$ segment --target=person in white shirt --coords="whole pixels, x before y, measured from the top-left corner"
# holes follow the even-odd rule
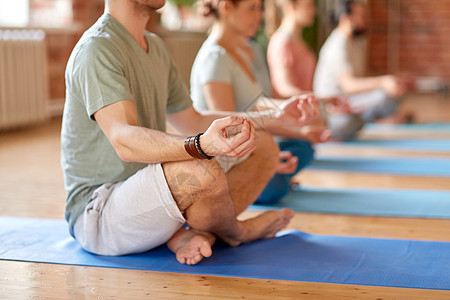
[[[406,90],[405,85],[401,79],[392,75],[387,75],[372,77],[361,77],[357,75],[350,59],[356,55],[355,50],[352,45],[356,38],[362,36],[368,29],[366,5],[362,2],[355,0],[346,0],[341,2],[335,17],[337,26],[328,38],[320,51],[314,79],[314,92],[317,97],[334,97],[343,95],[348,96],[348,100],[353,112],[349,114],[328,114],[328,126],[334,138],[343,139],[353,138],[357,132],[365,123],[388,118],[393,122],[403,122],[402,118],[394,116],[399,102],[399,98]]]

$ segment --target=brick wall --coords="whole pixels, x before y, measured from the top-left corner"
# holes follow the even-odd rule
[[[78,30],[76,31],[57,31],[55,30],[46,32],[46,37],[48,56],[49,87],[50,101],[59,101],[65,97],[65,83],[64,74],[67,61],[74,46],[80,37],[81,35]]]
[[[73,7],[74,16],[77,26],[66,30],[66,29],[47,30],[46,34],[48,51],[50,98],[51,101],[55,102],[59,101],[65,97],[65,83],[64,74],[67,61],[73,48],[83,33],[103,12],[103,0],[74,0]]]
[[[77,24],[76,28],[65,30],[60,29],[54,30],[48,30],[46,34],[47,38],[49,71],[50,91],[50,100],[54,103],[59,103],[65,96],[65,81],[64,74],[67,61],[75,45],[84,31],[92,25],[102,14],[104,10],[104,0],[73,0],[73,6],[74,20]],[[159,21],[157,16],[150,20],[147,30],[152,31]]]
[[[372,27],[369,37],[369,60],[368,65],[371,72],[375,74],[388,73],[409,73],[420,76],[439,76],[450,80],[450,0],[369,0],[369,5]]]
[[[450,81],[450,0],[368,0],[372,26],[368,38],[368,71],[373,74],[396,73],[396,74],[405,72],[421,76],[441,76]],[[74,18],[81,26],[75,30],[64,31],[60,30],[48,31],[47,35],[50,81],[50,98],[54,100],[63,99],[65,94],[64,73],[67,60],[74,46],[86,28],[93,24],[103,11],[103,0],[73,0]]]

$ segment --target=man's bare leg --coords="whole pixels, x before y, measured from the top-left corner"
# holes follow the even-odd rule
[[[214,239],[208,232],[215,234],[231,245],[238,245],[244,242],[249,242],[256,239],[274,236],[276,232],[287,226],[293,215],[293,211],[286,209],[279,211],[268,211],[255,218],[244,221],[237,221],[234,202],[231,198],[228,188],[228,182],[224,173],[218,171],[218,166],[216,160],[208,161],[199,160],[163,164],[163,169],[174,198],[190,226],[197,231],[191,232],[181,229],[166,243],[170,249],[176,253],[178,260],[182,263],[198,263],[202,258],[210,255]]]
[[[257,198],[262,192],[275,173],[275,168],[279,160],[279,149],[272,136],[268,133],[262,131],[257,133],[257,145],[256,150],[252,153],[250,157],[240,164],[233,167],[226,175],[230,194],[235,204],[236,216],[243,212],[246,208],[254,203]]]

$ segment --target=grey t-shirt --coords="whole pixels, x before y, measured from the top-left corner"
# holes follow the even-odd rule
[[[330,35],[320,50],[318,61],[315,73],[313,86],[315,95],[319,97],[330,97],[342,94],[342,90],[339,83],[339,76],[343,73],[353,69],[349,57],[349,45],[348,40],[344,33],[337,29],[335,29]]]
[[[236,111],[244,111],[249,110],[256,99],[261,96],[262,90],[257,81],[253,81],[234,58],[222,47],[213,40],[208,38],[201,47],[197,55],[192,68],[190,82],[191,95],[196,111],[207,111],[210,109],[203,91],[203,86],[211,82],[218,82],[227,83],[232,86],[235,106]],[[250,62],[249,66],[253,69]]]
[[[174,113],[186,109],[192,105],[187,89],[180,77],[169,54],[162,41],[156,35],[145,33],[149,51],[145,52],[122,25],[110,15],[105,14],[83,35],[75,47],[69,59],[66,70],[66,100],[64,110],[61,136],[62,156],[62,167],[65,179],[65,187],[68,194],[66,205],[66,219],[69,223],[71,232],[73,235],[73,226],[77,218],[91,200],[92,192],[102,184],[123,181],[147,165],[146,164],[125,162],[121,160],[93,117],[94,113],[103,107],[121,100],[132,100],[136,106],[139,126],[165,131],[166,113]]]
[[[254,55],[254,59],[252,60],[251,65],[253,73],[263,92],[266,97],[272,97],[273,90],[268,66],[266,57],[265,53],[260,44],[259,43],[249,38],[249,45],[252,50]]]

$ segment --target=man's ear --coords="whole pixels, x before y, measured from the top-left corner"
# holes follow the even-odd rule
[[[343,14],[340,16],[339,23],[340,24],[346,24],[348,27],[348,25],[352,26],[352,16],[348,14]]]

